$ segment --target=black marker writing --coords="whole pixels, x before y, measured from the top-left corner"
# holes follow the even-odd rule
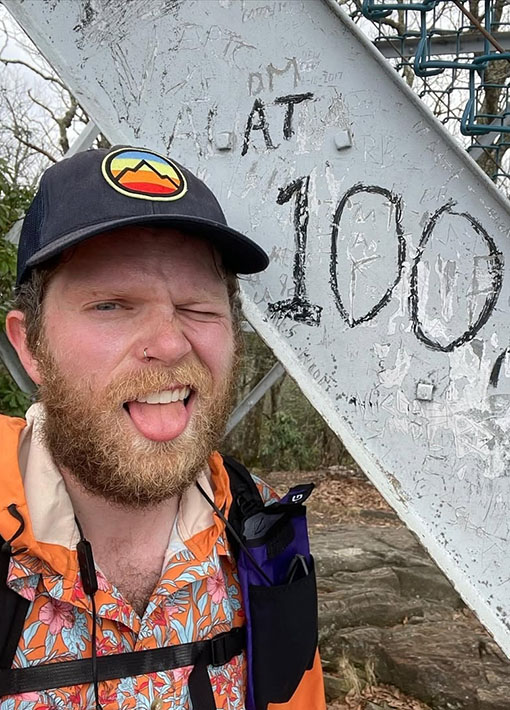
[[[389,301],[396,286],[400,280],[406,255],[406,246],[402,223],[402,201],[401,197],[384,188],[376,186],[368,186],[361,183],[357,183],[345,193],[339,203],[333,218],[333,224],[331,242],[330,271],[330,283],[334,296],[336,306],[342,317],[350,327],[354,327],[364,322],[370,321]],[[338,234],[340,222],[346,205],[353,196],[360,193],[380,194],[394,206],[395,216],[395,231],[397,239],[397,263],[396,276],[379,301],[365,314],[356,318],[353,314],[348,312],[344,304],[340,293],[338,281]]]
[[[251,131],[262,131],[265,143],[267,149],[275,149],[276,147],[272,142],[266,117],[263,102],[259,99],[255,99],[252,109],[248,117],[244,135],[244,140],[241,155],[244,156],[247,152],[249,147]],[[255,116],[258,115],[258,121],[255,122]]]
[[[294,106],[306,100],[313,98],[313,93],[309,92],[308,93],[291,95],[279,97],[275,98],[275,104],[286,104],[287,108],[284,119],[283,128],[283,135],[286,140],[289,140],[294,133],[293,125],[292,125],[294,110]]]
[[[306,292],[305,269],[307,234],[309,217],[308,196],[310,177],[306,176],[297,179],[285,187],[280,189],[277,198],[277,204],[282,205],[289,201],[295,195],[294,224],[295,248],[293,269],[294,291],[293,298],[268,304],[268,309],[271,314],[290,317],[297,321],[312,325],[319,325],[322,307],[310,303]]]
[[[414,332],[417,338],[430,348],[444,352],[450,352],[473,338],[488,320],[494,309],[502,286],[503,264],[503,257],[492,238],[475,218],[467,213],[461,213],[453,211],[454,201],[449,201],[435,212],[429,220],[423,232],[412,267],[410,282],[410,303],[411,319]],[[488,289],[483,306],[475,322],[471,325],[458,337],[447,343],[443,344],[426,333],[419,314],[419,277],[418,270],[424,251],[439,220],[445,214],[464,218],[474,230],[486,243],[488,250],[488,269],[492,288]]]

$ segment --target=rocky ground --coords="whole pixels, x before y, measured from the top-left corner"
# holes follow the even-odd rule
[[[468,609],[414,536],[402,524],[361,472],[346,467],[335,467],[324,471],[309,473],[274,472],[263,477],[282,493],[298,481],[313,480],[318,484],[309,505],[311,540],[318,576],[321,655],[325,672],[326,690],[330,710],[510,710],[510,662]]]

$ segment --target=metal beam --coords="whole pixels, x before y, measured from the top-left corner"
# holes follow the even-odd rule
[[[277,362],[257,384],[235,409],[228,422],[226,429],[226,434],[229,434],[242,420],[255,405],[264,395],[285,373],[285,369],[281,363]]]
[[[485,148],[489,148],[495,144],[500,134],[499,132],[494,131],[477,137],[474,145],[470,146],[467,150],[470,156],[477,162],[486,152]],[[510,114],[506,113],[500,123],[500,119],[495,119],[491,123],[491,125],[496,123],[498,121],[497,125],[508,126],[510,125]],[[508,112],[509,108],[507,104],[505,112]]]
[[[461,35],[449,33],[434,34],[430,39],[430,54],[434,56],[441,55],[450,55],[478,53],[485,53],[485,39],[477,32],[467,32]],[[414,36],[410,36],[403,38],[379,38],[374,40],[375,47],[387,58],[399,58],[404,57],[408,58],[414,56],[420,38],[418,34]],[[496,32],[491,35],[506,51],[510,51],[510,32]]]
[[[509,655],[510,581],[510,532],[503,523],[510,517],[510,487],[506,457],[510,432],[505,395],[479,375],[491,368],[510,338],[510,320],[501,305],[510,299],[510,280],[505,278],[504,263],[510,262],[510,204],[412,92],[358,28],[348,22],[336,0],[269,3],[265,0],[152,3],[142,0],[119,3],[120,13],[111,13],[110,3],[95,2],[89,23],[82,22],[86,0],[3,0],[107,135],[115,142],[146,144],[166,155],[171,135],[171,156],[205,177],[239,231],[253,236],[273,258],[269,270],[243,282],[243,312],[403,520],[411,527]],[[482,271],[483,293],[473,306],[470,289],[474,262]],[[453,260],[458,277],[444,290],[446,272],[435,267]],[[405,254],[412,248],[413,265],[408,279]],[[351,130],[357,140],[344,140]]]
[[[65,153],[65,157],[70,157],[78,152],[86,150],[91,147],[101,131],[93,121],[89,120],[89,121],[76,139],[69,148],[69,150]]]
[[[28,394],[33,394],[36,388],[35,385],[24,369],[18,357],[16,352],[10,343],[5,333],[0,330],[0,358],[18,386],[22,391]]]

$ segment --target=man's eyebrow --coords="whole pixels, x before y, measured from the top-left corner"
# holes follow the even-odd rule
[[[78,298],[122,298],[139,295],[148,292],[146,285],[143,288],[132,285],[128,287],[121,284],[98,286],[93,284],[88,285],[84,283],[75,286],[69,290],[75,293]],[[209,290],[198,289],[192,286],[180,292],[179,296],[175,300],[178,302],[194,303],[199,304],[214,301],[223,301],[225,297],[224,289],[219,286]]]
[[[183,294],[180,298],[176,299],[175,304],[178,306],[202,306],[210,304],[213,305],[219,305],[228,303],[228,301],[223,294],[217,293],[202,294],[204,295],[189,294],[189,295]]]
[[[119,297],[124,297],[133,292],[133,289],[129,289],[120,285],[117,286],[107,285],[101,287],[85,284],[72,285],[66,289],[67,291],[73,294],[78,298],[102,298],[107,296],[109,298]]]

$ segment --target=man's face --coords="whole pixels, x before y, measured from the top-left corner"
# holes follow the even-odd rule
[[[86,489],[125,506],[150,505],[182,492],[193,481],[222,434],[230,406],[235,355],[233,327],[226,282],[216,254],[205,241],[170,230],[131,227],[89,240],[72,249],[49,283],[43,306],[43,338],[35,354],[41,383],[41,398],[47,409],[45,436],[54,460],[82,483]]]

